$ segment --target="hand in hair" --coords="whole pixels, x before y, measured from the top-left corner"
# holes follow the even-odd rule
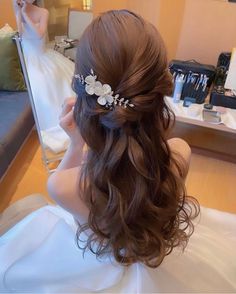
[[[22,0],[13,0],[13,7],[15,11],[16,12],[20,11],[20,10],[22,6]]]
[[[60,125],[65,131],[67,133],[71,140],[71,144],[76,146],[77,145],[81,142],[82,139],[78,128],[74,119],[73,113],[74,109],[74,104],[75,106],[76,99],[72,97],[73,98],[67,98],[62,106],[62,111],[59,118],[60,120]]]

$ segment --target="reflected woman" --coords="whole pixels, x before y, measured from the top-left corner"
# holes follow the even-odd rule
[[[46,45],[47,26],[49,13],[46,9],[36,6],[34,0],[13,0],[17,22],[18,30],[22,38],[22,45],[35,106],[40,128],[44,143],[55,152],[59,152],[67,147],[68,141],[68,135],[59,127],[59,115],[61,111],[61,106],[67,97],[75,95],[71,88],[71,81],[74,71],[74,63],[59,53],[50,49],[46,49]]]

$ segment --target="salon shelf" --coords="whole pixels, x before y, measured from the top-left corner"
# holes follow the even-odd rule
[[[234,134],[236,134],[236,130],[228,127],[223,124],[216,124],[210,123],[203,121],[191,118],[182,117],[177,115],[176,116],[176,121],[180,122],[187,123],[194,125],[208,128],[212,129],[226,132]]]
[[[179,137],[185,140],[190,145],[192,149],[195,153],[199,153],[206,156],[216,158],[218,159],[236,163],[236,129],[229,128],[223,124],[214,124],[206,122],[202,120],[191,117],[187,117],[186,112],[184,115],[180,115],[174,111],[176,116],[176,121],[175,125],[173,129],[170,133],[168,137]],[[171,98],[166,97],[167,101],[171,108],[179,109],[181,111],[181,107],[183,107],[185,112],[186,107],[185,109],[180,103],[176,108],[176,104],[171,107]],[[203,107],[203,105],[199,105],[199,109]]]

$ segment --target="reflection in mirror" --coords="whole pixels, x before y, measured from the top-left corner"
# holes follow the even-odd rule
[[[13,0],[18,30],[21,38],[17,39],[18,49],[22,66],[24,70],[24,74],[27,85],[36,123],[37,129],[42,147],[43,151],[43,159],[47,166],[52,161],[60,159],[69,144],[69,137],[59,125],[59,116],[61,112],[62,106],[66,98],[71,97],[75,97],[75,94],[71,88],[71,83],[74,71],[74,62],[63,56],[64,50],[60,53],[54,50],[50,49],[46,46],[47,32],[47,27],[49,16],[48,10],[42,7],[46,1],[31,1]]]
[[[92,6],[92,0],[59,0],[61,1],[55,0],[41,0],[39,4],[47,9],[49,13],[48,27],[48,31],[49,41],[53,41],[55,37],[56,36],[63,35],[67,35],[68,33],[68,13],[69,9],[74,9],[82,11],[89,10],[91,10]]]
[[[39,139],[42,149],[42,158],[45,165],[45,166],[49,172],[50,170],[50,163],[55,161],[60,160],[62,155],[54,156],[50,154],[48,148],[44,145],[41,129],[39,123],[38,117],[31,88],[28,74],[27,70],[24,56],[22,48],[21,40],[19,36],[19,34],[16,34],[14,38],[16,42],[16,44],[20,60],[22,69],[24,75],[25,81],[27,88],[32,110],[34,117],[36,128],[38,133]]]

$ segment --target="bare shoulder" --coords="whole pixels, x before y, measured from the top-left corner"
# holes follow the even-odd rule
[[[48,19],[49,15],[49,14],[48,10],[42,7],[34,6],[34,12],[38,14],[41,18],[46,19],[44,18]]]
[[[76,188],[78,181],[79,174],[80,170],[79,167],[75,167],[77,168],[73,168],[54,172],[49,178],[47,183],[48,189],[52,196],[53,197],[62,194],[69,194],[74,193],[76,192]]]
[[[191,151],[190,147],[187,142],[182,139],[178,138],[173,138],[168,140],[168,144],[172,152],[176,153],[176,152],[183,156],[184,160],[185,158],[188,163],[189,160],[190,155],[191,157]]]
[[[47,9],[43,8],[40,9],[42,9],[42,13],[47,16],[49,15],[49,11]]]
[[[44,8],[39,8],[42,9],[41,12],[41,18],[47,21],[48,21],[49,15],[49,14],[48,10]]]
[[[173,158],[177,160],[179,163],[183,163],[183,174],[186,176],[189,168],[191,156],[191,151],[190,147],[187,142],[182,139],[178,138],[173,138],[168,140],[168,144],[170,148]]]
[[[34,5],[33,7],[35,11],[37,11],[39,13],[43,14],[47,14],[48,16],[49,13],[47,9],[42,7],[36,6]]]

